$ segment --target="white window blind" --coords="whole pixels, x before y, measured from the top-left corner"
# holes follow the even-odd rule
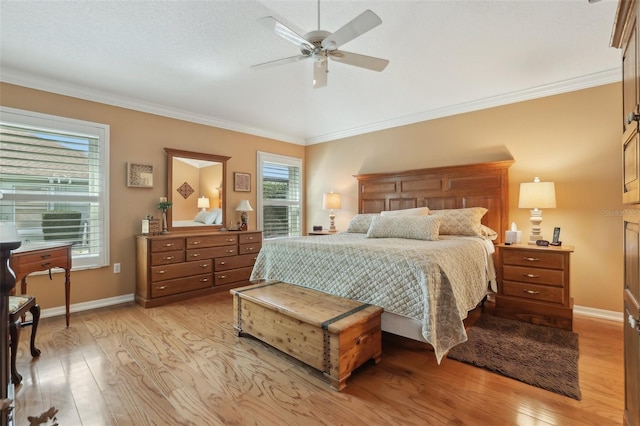
[[[266,239],[270,238],[301,235],[301,225],[302,209],[301,205],[302,195],[302,160],[297,158],[260,152],[258,152],[258,225]]]
[[[104,266],[108,264],[108,145],[109,128],[105,125],[6,108],[1,108],[0,113],[0,218],[5,231],[11,227],[25,246],[32,243],[63,241],[72,243],[73,269]]]

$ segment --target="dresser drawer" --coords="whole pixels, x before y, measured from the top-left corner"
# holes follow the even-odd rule
[[[240,244],[244,244],[261,243],[262,241],[262,234],[261,232],[258,232],[254,233],[244,233],[239,235],[239,242]]]
[[[238,241],[238,235],[231,233],[224,233],[221,235],[210,235],[202,236],[186,237],[186,248],[191,249],[203,247],[210,247],[232,245],[236,245]]]
[[[565,256],[561,253],[546,252],[538,250],[510,250],[502,252],[503,265],[511,265],[528,266],[538,268],[561,269],[565,269]]]
[[[185,255],[183,249],[182,251],[178,251],[164,252],[151,254],[151,266],[170,264],[183,262],[185,259]]]
[[[223,271],[214,273],[214,285],[222,285],[236,282],[249,280],[253,267],[246,267],[244,268],[236,269],[227,271]]]
[[[151,240],[151,253],[161,252],[172,251],[184,250],[185,244],[184,238],[169,238],[165,239]]]
[[[187,250],[186,260],[211,259],[219,257],[235,256],[237,253],[237,246],[233,245],[234,246],[213,247]]]
[[[259,243],[245,244],[241,244],[239,247],[239,254],[241,255],[252,254],[252,253],[256,255],[257,256],[261,248],[261,243],[257,242]]]
[[[508,281],[504,281],[502,287],[502,293],[506,296],[510,296],[532,300],[548,302],[562,304],[564,299],[563,288],[540,285],[521,283]]]
[[[196,275],[207,273],[211,273],[213,270],[213,262],[210,258],[202,261],[187,262],[176,264],[157,266],[151,267],[151,274],[150,278],[152,282],[155,282]]]
[[[152,284],[151,287],[151,296],[152,298],[165,296],[211,287],[213,283],[211,274],[204,275],[200,275],[183,278],[164,281]]]
[[[257,254],[250,254],[248,255],[243,255],[227,258],[218,258],[214,260],[214,269],[216,272],[245,267],[253,266],[257,258]]]
[[[49,249],[45,251],[34,251],[34,252],[10,258],[10,262],[12,269],[16,266],[23,264],[29,264],[46,262],[50,262],[55,259],[56,263],[61,258],[67,259],[68,248],[63,247],[61,248],[57,248]]]
[[[503,279],[506,281],[515,281],[539,284],[543,284],[561,287],[564,285],[564,271],[562,270],[536,268],[505,265],[503,268]]]

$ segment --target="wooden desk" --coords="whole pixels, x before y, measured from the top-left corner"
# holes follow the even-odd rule
[[[57,267],[65,270],[65,296],[66,318],[66,326],[69,327],[70,311],[70,273],[72,265],[71,243],[52,243],[37,243],[27,244],[13,251],[10,260],[10,265],[15,275],[15,282],[21,281],[21,294],[27,294],[27,275],[34,272],[50,270]]]

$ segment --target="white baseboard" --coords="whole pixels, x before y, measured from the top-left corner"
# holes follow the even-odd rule
[[[622,312],[612,311],[593,308],[581,306],[574,305],[573,312],[578,315],[594,318],[602,319],[619,322],[624,322],[624,317]]]
[[[134,293],[125,295],[85,302],[70,305],[70,313],[85,311],[134,301]],[[41,318],[53,317],[54,316],[65,315],[66,311],[64,306],[60,306],[41,310]]]
[[[134,293],[125,295],[92,301],[73,304],[70,307],[70,313],[78,312],[105,307],[134,301]],[[619,322],[623,322],[624,318],[622,312],[612,311],[593,308],[575,305],[573,309],[574,314],[595,318]],[[51,317],[61,315],[65,315],[65,307],[61,306],[45,309],[41,311],[41,318]]]

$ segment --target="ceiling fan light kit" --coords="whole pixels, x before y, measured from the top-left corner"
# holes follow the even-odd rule
[[[340,50],[338,50],[341,46],[380,25],[382,21],[373,11],[367,10],[333,33],[320,29],[320,10],[318,1],[318,30],[309,32],[301,36],[273,17],[269,16],[260,19],[259,22],[277,35],[294,44],[300,49],[300,54],[295,56],[280,59],[252,66],[253,69],[262,69],[311,58],[314,62],[313,71],[313,87],[318,88],[327,86],[328,58],[345,64],[380,72],[385,69],[389,62],[388,60]]]

